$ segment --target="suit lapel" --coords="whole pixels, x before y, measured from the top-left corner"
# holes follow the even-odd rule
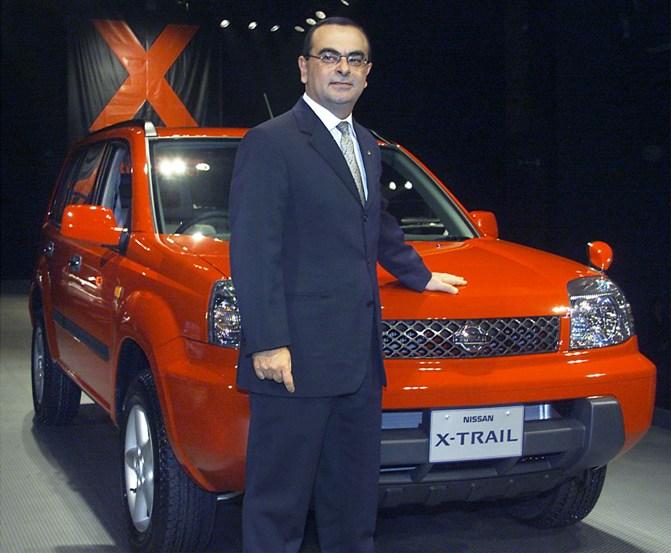
[[[359,145],[366,174],[367,191],[366,210],[375,201],[378,193],[379,175],[377,174],[378,169],[374,161],[374,149],[377,148],[377,144],[374,140],[370,140],[370,134],[366,129],[354,121],[354,125]]]
[[[298,125],[300,131],[310,135],[310,144],[316,151],[332,168],[338,176],[340,180],[356,201],[361,204],[358,191],[350,170],[340,149],[330,133],[317,116],[301,98],[293,109]]]

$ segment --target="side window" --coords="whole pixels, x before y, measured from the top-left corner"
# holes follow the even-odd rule
[[[67,200],[67,204],[93,204],[96,191],[96,182],[105,147],[105,143],[101,142],[92,145],[87,148],[84,153],[78,170],[76,180],[72,185],[70,193]]]
[[[102,193],[100,205],[110,208],[114,213],[117,226],[122,227],[127,227],[130,221],[131,191],[131,175],[130,154],[128,144],[121,142],[115,142],[111,144],[104,177],[102,181]]]
[[[64,179],[60,184],[50,209],[49,216],[54,224],[60,225],[64,208],[69,204],[76,204],[93,203],[95,192],[95,184],[104,150],[106,145],[102,142],[83,148],[72,157],[72,162],[66,171]]]

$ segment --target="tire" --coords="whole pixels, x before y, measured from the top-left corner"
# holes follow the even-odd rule
[[[78,414],[81,396],[81,390],[63,371],[51,358],[43,320],[41,314],[36,314],[36,325],[33,327],[31,353],[31,372],[32,394],[34,410],[34,421],[39,424],[50,425],[63,425],[68,423]]]
[[[522,500],[509,507],[510,514],[519,520],[534,527],[546,529],[564,527],[578,522],[586,517],[593,509],[602,491],[606,473],[606,466],[585,470],[581,476],[565,481],[557,487],[536,497]]]
[[[216,495],[203,490],[194,483],[179,464],[168,441],[152,376],[146,370],[132,381],[125,399],[121,420],[121,438],[120,442],[123,507],[128,528],[130,545],[134,551],[146,553],[190,552],[203,551],[210,541],[214,525],[216,509]]]

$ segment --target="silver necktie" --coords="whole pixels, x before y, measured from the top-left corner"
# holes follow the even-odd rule
[[[346,121],[341,121],[336,128],[341,132],[341,138],[340,147],[352,174],[362,204],[365,204],[365,197],[362,178],[359,166],[358,166],[354,149],[354,145],[350,129],[350,124]]]

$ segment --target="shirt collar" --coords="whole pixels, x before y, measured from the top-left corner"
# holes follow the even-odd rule
[[[353,123],[353,118],[351,112],[346,119],[340,119],[327,109],[308,96],[306,92],[303,95],[303,99],[314,112],[331,133],[341,121],[347,121],[350,125],[352,132],[354,132]]]

